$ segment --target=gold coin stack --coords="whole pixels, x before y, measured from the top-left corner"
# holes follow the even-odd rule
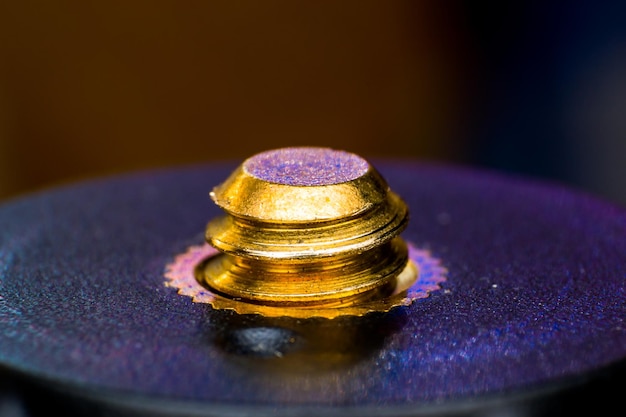
[[[407,245],[399,236],[408,223],[408,207],[389,187],[380,174],[364,159],[352,153],[324,148],[284,148],[258,154],[246,160],[228,178],[211,192],[211,198],[227,214],[210,222],[206,231],[206,240],[222,253],[204,264],[197,274],[198,280],[216,294],[227,300],[272,308],[309,308],[318,309],[355,306],[395,295],[398,291],[398,279],[402,275],[402,287],[416,279],[416,268],[408,259]]]

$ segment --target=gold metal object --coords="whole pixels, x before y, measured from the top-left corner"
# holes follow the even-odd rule
[[[365,160],[355,154],[324,148],[286,148],[261,153],[244,161],[225,182],[214,188],[210,195],[214,202],[226,212],[225,216],[212,220],[206,229],[206,241],[221,253],[209,258],[196,268],[196,279],[214,295],[211,304],[216,308],[232,309],[240,313],[255,313],[271,316],[311,317],[318,316],[331,318],[341,315],[361,315],[370,311],[386,311],[395,306],[406,303],[405,291],[415,282],[418,273],[416,265],[409,260],[407,245],[399,236],[408,223],[408,210],[401,198],[391,191],[382,176]]]

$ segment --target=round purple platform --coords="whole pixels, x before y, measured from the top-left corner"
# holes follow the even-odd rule
[[[113,407],[143,410],[152,408],[171,415],[270,415],[405,415],[465,409],[469,406],[552,392],[587,375],[619,365],[626,357],[626,212],[604,201],[563,188],[477,171],[408,162],[381,161],[374,164],[411,209],[411,219],[404,238],[441,259],[449,274],[441,289],[405,308],[357,319],[302,321],[234,316],[191,301],[165,285],[164,267],[190,246],[202,243],[206,222],[222,212],[210,202],[209,190],[227,177],[237,164],[228,164],[141,173],[87,182],[28,196],[0,205],[0,362],[5,368],[67,393]]]

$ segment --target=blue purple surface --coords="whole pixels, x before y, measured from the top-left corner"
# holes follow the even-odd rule
[[[383,161],[375,164],[392,187],[409,205],[412,219],[403,237],[441,259],[449,274],[442,290],[385,316],[353,321],[322,322],[318,325],[337,332],[328,345],[309,328],[239,319],[194,302],[164,285],[164,267],[189,246],[202,243],[207,220],[222,213],[209,200],[208,190],[225,179],[236,165],[220,165],[135,174],[89,182],[28,196],[0,206],[0,364],[28,375],[79,388],[216,406],[251,407],[323,406],[410,407],[523,392],[553,385],[625,360],[626,347],[626,212],[607,203],[563,188],[469,170],[412,163]],[[320,357],[333,366],[318,366]]]
[[[345,151],[311,147],[293,147],[267,151],[254,156],[245,161],[244,169],[255,177],[273,183],[296,186],[314,186],[331,185],[346,182],[362,176],[369,170],[369,163],[357,155]]]

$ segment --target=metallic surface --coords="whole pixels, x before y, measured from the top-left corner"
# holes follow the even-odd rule
[[[326,148],[300,147],[268,151],[248,158],[222,183],[211,192],[211,197],[227,214],[210,222],[206,231],[206,240],[222,253],[205,261],[197,273],[198,281],[214,294],[211,303],[214,307],[273,316],[289,316],[303,318],[317,316],[330,318],[340,315],[361,315],[369,311],[387,311],[394,306],[406,304],[406,290],[417,280],[417,266],[409,260],[407,244],[398,236],[408,224],[408,211],[404,201],[390,190],[388,184],[368,162],[355,154]]]
[[[99,409],[145,412],[149,415],[275,415],[391,416],[489,411],[494,404],[512,408],[560,392],[600,372],[621,368],[626,358],[626,212],[622,208],[566,188],[471,170],[398,161],[378,161],[375,165],[396,192],[402,196],[413,214],[403,236],[421,250],[428,250],[449,269],[441,290],[389,313],[324,320],[275,319],[235,315],[183,297],[163,282],[163,267],[192,245],[202,245],[207,219],[221,214],[211,203],[206,191],[237,167],[232,164],[148,172],[93,181],[24,197],[0,206],[0,361],[5,369],[44,384],[47,388],[97,405]]]
[[[183,253],[176,256],[172,262],[168,264],[165,271],[166,285],[176,289],[179,294],[191,297],[194,302],[209,304],[218,309],[231,310],[241,314],[259,314],[270,317],[310,318],[314,317],[331,319],[343,316],[361,316],[374,312],[386,312],[396,307],[409,305],[416,300],[427,297],[433,291],[440,290],[442,284],[446,279],[447,269],[428,250],[418,249],[409,243],[408,250],[410,262],[407,267],[408,273],[398,275],[396,284],[397,294],[344,307],[338,306],[309,306],[305,308],[301,306],[273,306],[242,302],[235,302],[230,298],[221,296],[200,284],[203,278],[206,263],[220,253],[208,244],[191,246]],[[419,272],[411,270],[415,266]]]

